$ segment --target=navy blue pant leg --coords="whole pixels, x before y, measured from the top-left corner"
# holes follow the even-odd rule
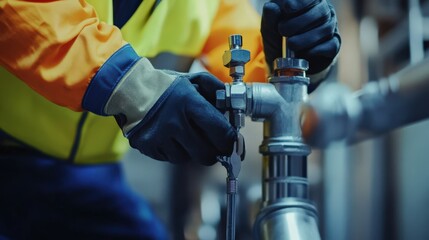
[[[14,154],[5,156],[0,156],[0,239],[113,239],[167,239],[167,234],[163,225],[151,210],[150,206],[141,198],[131,191],[125,181],[120,164],[109,164],[85,166],[75,165],[39,156],[21,155]]]

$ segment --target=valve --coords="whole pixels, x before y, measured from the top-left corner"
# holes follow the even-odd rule
[[[226,50],[223,55],[223,65],[229,69],[232,80],[232,84],[226,83],[224,89],[216,91],[216,107],[230,112],[229,117],[230,123],[238,130],[245,126],[245,116],[250,114],[251,111],[252,91],[250,90],[251,86],[243,82],[243,77],[245,73],[245,65],[250,59],[250,53],[248,50],[242,49],[242,35],[231,35],[229,38],[229,50]]]

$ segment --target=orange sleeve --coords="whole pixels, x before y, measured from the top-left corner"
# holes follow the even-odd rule
[[[222,59],[223,52],[229,49],[228,42],[228,37],[233,34],[240,34],[243,38],[243,48],[251,52],[251,61],[245,65],[245,73],[244,80],[248,82],[265,82],[268,75],[268,71],[263,51],[262,38],[260,31],[261,16],[255,10],[248,0],[235,0],[231,1],[221,0],[218,12],[213,23],[210,35],[205,45],[201,58],[203,65],[213,74],[225,82],[230,82],[229,70],[223,66]]]
[[[88,4],[83,0],[53,1],[26,1],[0,0],[0,65],[21,79],[33,89],[54,103],[76,110],[82,110],[81,104],[83,96],[90,81],[102,64],[117,50],[125,44],[119,29],[113,26],[100,22],[93,7]]]

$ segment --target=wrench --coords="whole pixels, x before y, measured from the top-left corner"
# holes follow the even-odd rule
[[[238,132],[237,140],[234,145],[234,148],[231,156],[218,157],[218,161],[226,168],[227,172],[226,187],[227,185],[227,211],[226,234],[226,240],[235,240],[236,211],[236,196],[238,189],[238,176],[241,169],[241,162],[244,157],[245,151],[244,143],[244,139],[242,135]]]

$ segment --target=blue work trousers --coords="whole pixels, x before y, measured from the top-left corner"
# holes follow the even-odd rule
[[[0,239],[72,239],[111,240],[118,239],[122,240],[133,239],[168,239],[164,226],[154,214],[147,203],[133,192],[129,188],[124,179],[120,164],[110,164],[82,166],[52,159],[45,156],[17,152],[13,153],[0,153]]]

